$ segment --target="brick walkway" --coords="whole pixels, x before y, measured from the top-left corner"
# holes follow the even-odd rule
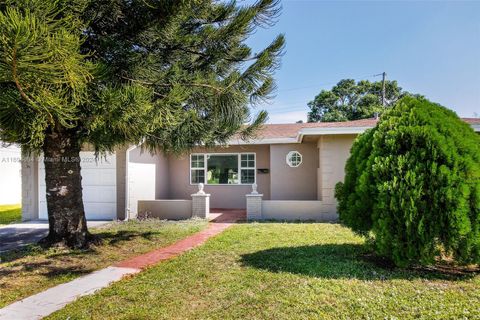
[[[120,262],[113,266],[102,269],[85,276],[57,286],[9,305],[0,310],[0,320],[26,320],[41,319],[62,308],[82,296],[89,295],[100,289],[107,287],[112,283],[121,280],[124,276],[137,273],[147,267],[179,255],[184,252],[192,249],[203,244],[210,238],[222,232],[235,223],[246,219],[244,210],[216,210],[212,209],[211,220],[206,229],[177,242],[172,245]]]
[[[116,267],[142,269],[168,259],[175,257],[184,252],[192,249],[203,244],[210,238],[220,233],[238,221],[245,220],[245,212],[242,210],[238,210],[212,209],[213,212],[210,215],[212,219],[206,229],[177,242],[169,246],[158,249],[139,256],[122,261],[114,265]]]

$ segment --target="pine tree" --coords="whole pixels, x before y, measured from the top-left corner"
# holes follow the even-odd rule
[[[244,42],[257,28],[271,26],[279,15],[280,5],[274,0],[262,0],[252,5],[238,6],[235,2],[136,0],[65,0],[0,0],[0,140],[20,144],[26,154],[43,152],[45,160],[48,214],[50,229],[45,244],[63,243],[71,247],[87,247],[91,237],[87,229],[82,199],[79,153],[83,145],[90,144],[99,155],[112,151],[118,146],[142,143],[149,151],[183,152],[199,144],[207,146],[224,144],[236,133],[248,139],[265,121],[268,115],[263,110],[251,116],[250,107],[270,98],[275,87],[273,76],[284,48],[284,36],[280,35],[262,51],[255,53]]]
[[[345,180],[336,185],[336,195],[340,220],[354,231],[372,239],[373,246],[378,254],[389,259],[399,266],[420,265],[430,265],[447,261],[459,264],[480,264],[480,136],[451,110],[422,98],[405,97],[382,116],[376,127],[360,135],[354,143],[345,167]]]

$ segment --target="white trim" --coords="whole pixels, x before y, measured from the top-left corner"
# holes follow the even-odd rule
[[[303,156],[300,152],[296,150],[291,150],[293,151],[289,151],[286,156],[286,162],[289,167],[293,168],[297,168],[302,164],[303,160]],[[293,165],[291,162],[290,157],[296,153],[298,154],[300,158],[300,161],[297,165]]]
[[[360,134],[364,132],[368,129],[375,127],[373,126],[365,126],[361,127],[321,127],[301,128],[295,137],[269,138],[264,139],[262,138],[246,141],[240,139],[236,139],[229,141],[228,145],[247,145],[270,144],[291,144],[300,143],[303,141],[303,137],[309,135],[333,135],[356,134]],[[480,124],[470,124],[471,128],[476,132],[480,132]]]
[[[277,138],[257,139],[248,141],[240,140],[241,139],[232,140],[227,144],[231,145],[245,145],[268,144],[288,144],[301,143],[304,136],[309,135],[329,135],[352,134],[358,134],[362,133],[368,129],[373,128],[373,125],[368,127],[328,127],[306,128],[301,128],[298,132],[295,138],[291,137]]]
[[[242,183],[242,169],[252,169],[255,175],[253,184],[257,182],[257,152],[209,152],[205,153],[199,152],[195,152],[188,156],[190,165],[189,172],[189,182],[191,186],[197,186],[199,183],[192,183],[192,170],[201,170],[201,168],[192,168],[192,155],[204,155],[204,161],[203,159],[204,166],[203,168],[204,172],[204,180],[203,184],[207,186],[247,186],[252,184],[250,183]],[[208,167],[207,163],[208,159],[207,157],[213,155],[227,155],[238,156],[238,183],[223,183],[209,184],[207,179]],[[242,161],[241,154],[253,154],[255,158],[255,165],[253,168],[241,167]]]
[[[298,141],[296,137],[286,137],[282,138],[271,138],[263,139],[263,138],[246,141],[239,139],[232,140],[228,142],[228,145],[248,145],[269,144],[283,144],[294,143],[298,143]]]
[[[201,153],[198,152],[189,154],[189,185],[198,185],[198,183],[192,183],[192,170],[201,170],[201,168],[192,168],[192,155],[204,155],[204,186],[241,186],[250,185],[253,183],[247,183],[241,184],[241,172],[242,168],[245,169],[254,169],[254,184],[257,180],[257,172],[256,167],[257,169],[256,163],[257,159],[256,152],[251,152],[217,153]],[[237,162],[238,168],[238,183],[234,184],[208,184],[207,175],[208,171],[208,167],[207,163],[208,159],[207,157],[211,155],[236,155],[238,163]],[[241,154],[253,154],[255,159],[254,160],[254,168],[241,167]]]
[[[326,127],[308,128],[304,128],[300,129],[298,136],[309,135],[315,135],[338,134],[359,134],[364,132],[368,129],[373,128],[373,126],[368,126],[370,127]]]
[[[256,153],[252,152],[243,152],[245,153],[240,153],[240,156],[238,157],[239,169],[239,185],[251,185],[256,183],[256,162],[257,160]],[[243,183],[241,182],[242,176],[241,178],[242,170],[253,170],[254,172],[254,181],[251,183]],[[253,153],[254,159],[254,166],[252,167],[242,167],[241,164],[241,156],[245,154],[246,155],[252,155]],[[246,160],[247,162],[251,160]]]
[[[206,154],[202,153],[191,153],[189,156],[189,181],[190,185],[197,185],[200,183],[192,183],[192,170],[197,170],[199,171],[203,169],[201,168],[192,168],[192,157],[193,155],[202,156],[204,157],[204,164],[203,168],[204,174],[204,186],[206,183],[207,166],[206,163]]]

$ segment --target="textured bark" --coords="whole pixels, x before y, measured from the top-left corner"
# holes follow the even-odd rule
[[[47,245],[65,245],[72,248],[86,248],[91,237],[87,228],[82,196],[81,174],[80,161],[80,146],[73,133],[65,132],[48,134],[44,144],[44,155],[47,203],[49,224],[49,235],[41,241]]]

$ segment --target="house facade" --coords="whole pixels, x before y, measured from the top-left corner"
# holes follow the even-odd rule
[[[357,135],[376,125],[375,118],[355,121],[326,123],[266,124],[256,139],[248,141],[232,140],[227,147],[207,148],[196,148],[189,153],[180,156],[143,152],[140,145],[120,150],[102,159],[95,159],[93,152],[86,150],[82,152],[82,180],[85,209],[88,219],[124,219],[133,218],[143,211],[148,211],[154,216],[170,219],[189,218],[198,198],[204,199],[208,194],[208,207],[215,208],[260,210],[260,215],[256,218],[290,220],[333,220],[337,218],[334,190],[336,184],[344,179],[344,168],[352,145]],[[41,159],[22,161],[23,220],[47,219],[46,211],[44,171]],[[475,131],[480,132],[480,119],[464,119]],[[200,198],[194,196],[199,191],[199,183],[203,186]],[[256,190],[252,197],[252,184]]]

